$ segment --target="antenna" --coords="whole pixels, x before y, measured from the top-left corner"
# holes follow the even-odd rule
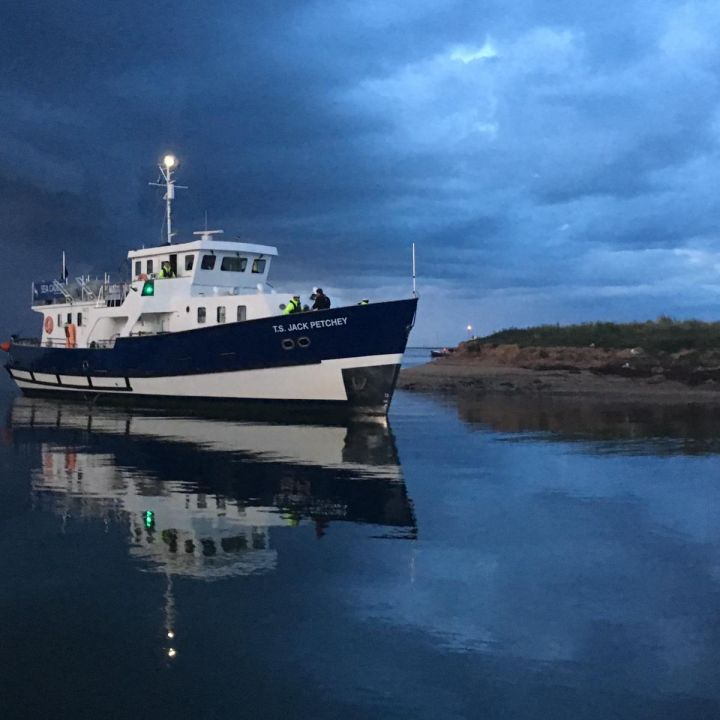
[[[171,206],[175,196],[175,189],[187,189],[187,186],[176,185],[173,175],[173,168],[177,166],[177,160],[174,155],[168,154],[163,159],[162,164],[158,165],[164,183],[157,182],[155,183],[149,183],[149,185],[159,187],[165,187],[166,191],[164,198],[166,203],[167,244],[172,244],[172,215]]]
[[[417,297],[416,286],[416,262],[415,247],[415,243],[412,243],[412,291],[413,297]]]

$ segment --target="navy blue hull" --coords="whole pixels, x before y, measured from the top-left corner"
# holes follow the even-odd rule
[[[113,348],[64,349],[19,344],[11,347],[8,369],[63,375],[147,378],[224,372],[312,364],[327,360],[400,353],[404,352],[409,332],[414,322],[417,299],[404,300],[341,308],[218,325],[174,333],[118,338]]]
[[[387,414],[399,371],[398,357],[403,353],[414,322],[417,300],[412,299],[211,326],[182,332],[119,338],[113,348],[66,349],[14,343],[6,369],[20,384],[24,394],[34,396],[59,396],[81,401],[185,408],[197,405],[199,409],[226,409],[247,417],[295,416],[307,419],[323,416],[382,415]],[[235,387],[230,379],[225,394],[203,392],[209,375],[266,369],[292,369],[315,365],[319,372],[306,399],[296,392],[289,398],[280,389],[274,398],[268,397],[267,386],[262,393],[251,382]],[[148,382],[153,382],[169,380],[170,392],[148,392]],[[323,361],[342,361],[332,370],[324,370]],[[327,377],[328,389],[325,397],[317,378]],[[338,384],[344,389],[340,399]],[[203,381],[192,378],[203,374]]]

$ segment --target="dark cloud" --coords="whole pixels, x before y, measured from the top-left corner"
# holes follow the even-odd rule
[[[654,268],[615,263],[613,253],[661,248],[669,252],[701,247],[711,261],[719,210],[707,190],[715,184],[720,125],[718,84],[720,11],[709,3],[628,3],[616,11],[574,3],[482,3],[442,0],[412,4],[288,2],[128,2],[106,6],[82,0],[60,4],[35,0],[3,6],[0,12],[0,102],[0,150],[7,211],[18,231],[3,238],[6,257],[15,257],[17,243],[31,244],[38,264],[67,244],[83,266],[100,261],[99,272],[133,245],[158,241],[162,219],[158,195],[146,186],[157,175],[154,161],[170,148],[182,157],[181,178],[191,187],[177,201],[178,229],[187,235],[208,219],[229,233],[277,244],[287,263],[276,265],[276,281],[297,284],[310,276],[331,278],[338,289],[374,286],[405,293],[410,242],[417,242],[426,280],[450,314],[455,297],[523,288],[546,293],[526,306],[513,302],[512,325],[544,321],[539,310],[557,312],[595,284],[585,269],[597,261],[593,248],[606,249],[603,283],[635,294],[654,316],[679,310],[677,284],[691,283],[697,307],[706,267],[682,253]],[[8,292],[20,298],[36,269],[20,265],[3,278]],[[643,289],[661,273],[670,274],[674,291],[648,296]],[[493,328],[507,312],[472,322]],[[419,318],[418,333],[435,332]],[[716,307],[713,294],[704,307]]]

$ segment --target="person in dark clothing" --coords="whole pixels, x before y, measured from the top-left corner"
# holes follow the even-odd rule
[[[312,310],[320,310],[329,309],[331,306],[331,302],[329,297],[322,292],[324,291],[320,288],[317,288],[311,297],[314,301],[312,308]]]

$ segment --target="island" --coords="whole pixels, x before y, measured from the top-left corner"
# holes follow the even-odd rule
[[[449,352],[427,364],[402,370],[397,387],[408,390],[460,394],[565,395],[592,395],[605,398],[650,399],[654,401],[720,403],[720,324],[695,320],[678,321],[663,316],[656,320],[639,323],[586,323],[575,325],[546,325],[522,329],[513,328],[464,342]]]

